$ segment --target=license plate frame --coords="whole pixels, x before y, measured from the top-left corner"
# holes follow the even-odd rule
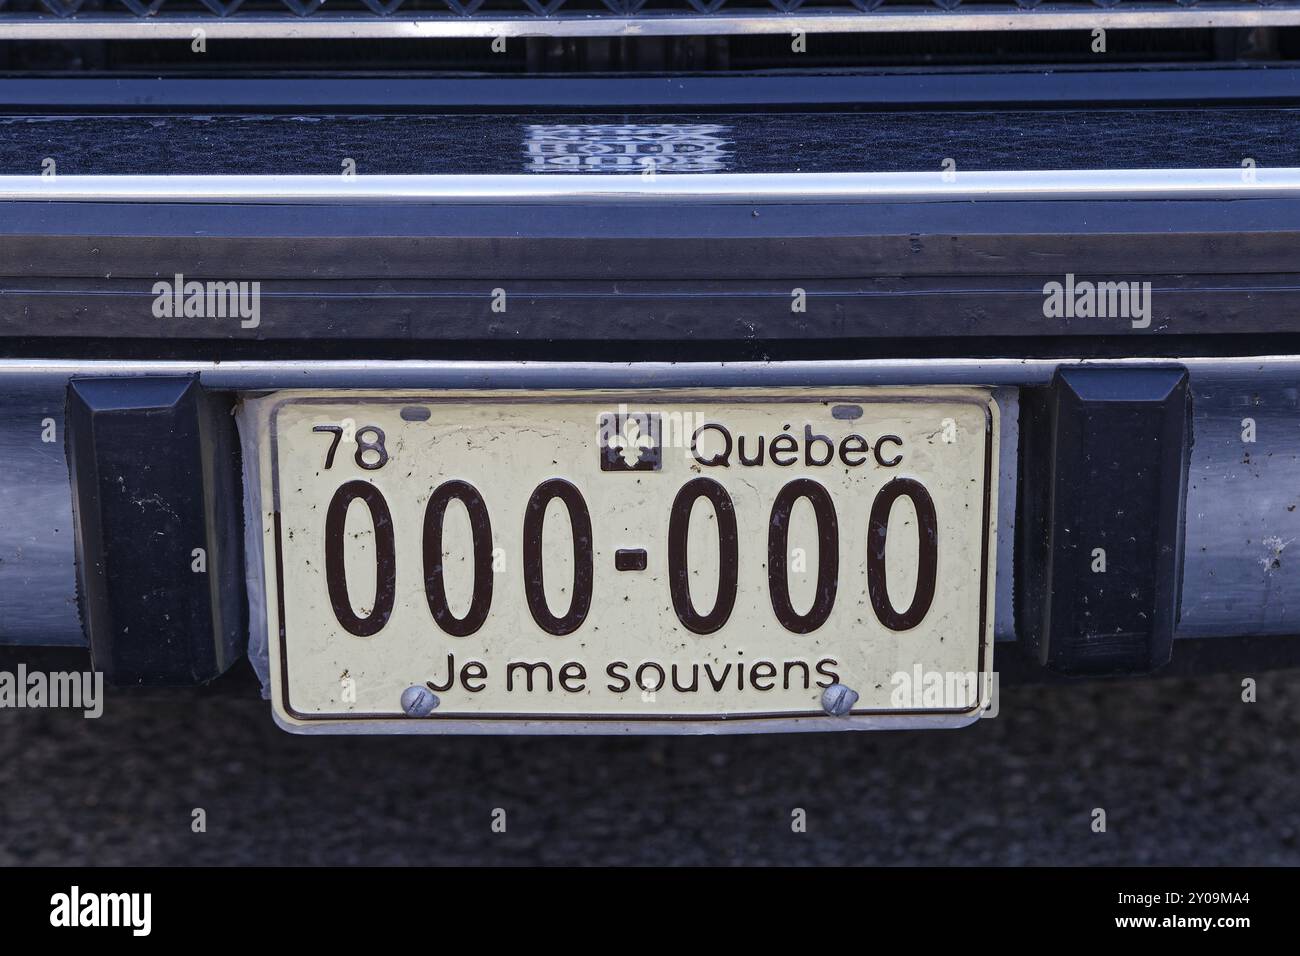
[[[988,706],[993,643],[999,456],[999,407],[990,388],[938,386],[876,386],[799,389],[760,386],[751,388],[608,389],[604,388],[503,390],[431,389],[319,389],[279,392],[247,400],[241,423],[251,422],[256,434],[245,444],[256,449],[248,473],[260,483],[261,529],[267,545],[263,550],[269,660],[274,718],[281,727],[294,733],[500,734],[504,733],[621,734],[688,733],[735,733],[959,727],[977,719]],[[983,679],[976,707],[879,709],[833,718],[817,710],[727,714],[515,713],[444,714],[421,720],[390,713],[306,714],[290,706],[283,541],[280,514],[277,414],[284,407],[341,404],[425,405],[472,404],[481,406],[554,404],[659,405],[673,402],[778,404],[792,401],[826,405],[879,405],[955,403],[980,407],[984,417],[982,471],[978,671]]]

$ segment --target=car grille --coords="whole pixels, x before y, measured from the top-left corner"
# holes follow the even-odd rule
[[[832,32],[1088,29],[1101,25],[1118,28],[1173,28],[1283,26],[1300,24],[1300,0],[1093,0],[1086,2],[1055,0],[679,0],[167,0],[0,0],[0,38],[103,39],[181,35],[199,21],[215,35],[247,37],[480,36],[501,32],[522,35],[624,35],[780,33],[796,30]]]

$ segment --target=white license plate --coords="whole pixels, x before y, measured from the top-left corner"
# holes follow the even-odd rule
[[[719,732],[961,725],[987,705],[992,646],[997,408],[986,389],[636,391],[632,392],[283,392],[248,403],[257,428],[274,709],[281,725],[302,732]],[[848,715],[827,714],[822,693],[833,683],[858,695]]]

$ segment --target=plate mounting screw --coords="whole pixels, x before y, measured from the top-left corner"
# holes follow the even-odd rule
[[[412,685],[402,692],[400,700],[402,709],[407,716],[420,718],[429,716],[439,705],[440,701],[436,694],[426,687],[419,685]]]
[[[848,715],[859,698],[858,692],[842,684],[836,683],[826,688],[823,692],[821,698],[821,704],[825,712],[829,715],[838,717]]]

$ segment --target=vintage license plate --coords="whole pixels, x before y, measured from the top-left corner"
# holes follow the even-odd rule
[[[769,730],[961,725],[988,704],[991,649],[998,409],[986,389],[640,391],[636,392],[281,392],[249,403],[257,426],[273,703],[280,724],[303,732],[621,732]],[[833,683],[857,696],[848,715],[827,714],[822,694]]]

